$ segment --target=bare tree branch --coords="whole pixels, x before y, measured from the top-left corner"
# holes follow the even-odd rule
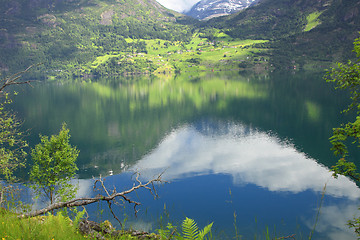
[[[108,206],[113,216],[119,223],[122,228],[123,226],[123,224],[122,223],[113,211],[111,206],[112,202],[110,201],[108,201]]]
[[[127,195],[139,189],[147,189],[155,198],[157,197],[154,185],[154,183],[166,183],[166,181],[162,180],[162,173],[153,179],[145,183],[142,183],[139,178],[140,178],[140,174],[136,172],[136,179],[133,187],[127,190],[121,192],[117,192],[115,187],[111,195],[105,187],[103,181],[101,177],[95,181],[94,185],[94,189],[96,188],[96,184],[99,183],[104,191],[105,191],[106,195],[99,194],[95,197],[83,198],[78,198],[64,202],[55,203],[45,208],[35,211],[28,213],[22,214],[17,217],[24,218],[33,217],[44,214],[48,212],[62,208],[69,208],[81,206],[85,206],[90,204],[98,202],[103,201],[109,202],[114,201],[119,197],[130,204],[134,205],[135,215],[138,211],[136,207],[142,204],[130,199]],[[111,204],[108,205],[111,207]]]
[[[18,81],[22,76],[24,74],[28,72],[31,68],[38,66],[42,64],[36,64],[28,67],[28,68],[24,70],[14,74],[8,77],[6,77],[0,81],[0,94],[2,93],[5,88],[11,85],[16,85],[29,84],[33,81],[32,80],[22,81]]]

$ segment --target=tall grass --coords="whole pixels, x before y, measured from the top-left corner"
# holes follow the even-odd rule
[[[25,240],[40,239],[38,240],[45,239],[88,239],[88,237],[83,235],[78,232],[70,219],[60,214],[56,216],[50,215],[45,217],[41,217],[24,219],[20,219],[14,214],[4,211],[0,215],[0,239],[4,240],[11,239],[20,239]]]
[[[72,239],[70,240],[87,239],[96,239],[95,236],[88,235],[84,235],[79,232],[77,228],[77,222],[80,220],[75,218],[74,223],[70,218],[60,213],[59,212],[56,216],[52,215],[38,217],[25,219],[20,219],[14,214],[7,211],[2,211],[0,214],[0,239],[3,240],[17,239],[26,240],[50,240],[54,239],[59,240],[65,240]],[[104,239],[134,240],[139,239],[126,234],[115,238],[106,235]]]

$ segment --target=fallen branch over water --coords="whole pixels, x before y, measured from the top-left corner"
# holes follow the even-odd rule
[[[51,211],[63,208],[69,208],[83,206],[102,201],[106,201],[114,217],[121,223],[113,212],[111,208],[111,204],[115,202],[117,198],[122,198],[126,202],[134,206],[135,216],[138,211],[136,207],[142,204],[132,200],[127,196],[136,190],[141,189],[145,189],[149,191],[155,198],[158,196],[155,187],[154,183],[163,183],[167,182],[161,179],[163,172],[155,178],[143,184],[140,179],[140,173],[136,173],[136,178],[132,188],[118,193],[115,187],[110,194],[109,190],[105,186],[102,178],[96,179],[94,185],[94,190],[97,189],[97,184],[100,184],[100,188],[106,193],[105,195],[99,194],[97,196],[89,198],[78,198],[64,202],[55,203],[45,208],[31,212],[19,215],[18,218],[26,218],[38,216],[46,213]]]

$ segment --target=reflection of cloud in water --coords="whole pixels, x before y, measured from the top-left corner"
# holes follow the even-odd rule
[[[230,125],[231,131],[223,131],[212,134],[206,134],[212,131],[199,131],[192,127],[187,126],[175,131],[165,138],[161,144],[151,153],[138,162],[133,168],[142,171],[147,170],[152,175],[167,169],[164,176],[168,180],[179,179],[188,176],[201,175],[209,173],[219,173],[232,175],[235,183],[240,184],[252,183],[273,191],[288,191],[296,193],[307,190],[322,191],[325,183],[327,183],[326,193],[333,196],[355,199],[360,197],[360,192],[356,184],[341,176],[337,179],[333,179],[328,169],[322,166],[312,159],[308,158],[305,154],[297,151],[292,145],[282,142],[274,136],[238,125]]]
[[[347,221],[358,213],[358,204],[348,204],[333,205],[322,207],[321,211],[321,215],[316,227],[315,231],[323,234],[327,236],[327,239],[332,240],[339,240],[337,239],[346,240],[351,240],[356,238],[354,235],[353,229],[350,229],[347,225]],[[306,219],[305,222],[307,226],[311,229],[313,229],[314,219]]]
[[[76,198],[79,198],[91,196],[94,192],[93,191],[93,187],[94,181],[91,179],[86,180],[84,179],[74,179],[73,182],[73,184],[78,186],[77,195],[76,193]]]

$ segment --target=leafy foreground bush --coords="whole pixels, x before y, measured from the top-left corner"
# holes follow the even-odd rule
[[[93,233],[88,235],[80,233],[78,228],[79,224],[79,218],[77,218],[73,221],[61,213],[55,216],[51,215],[32,218],[20,219],[14,214],[3,210],[0,214],[0,239],[3,240],[14,239],[31,240],[35,239],[39,240],[64,239],[70,239],[74,240],[81,239],[114,239],[133,240],[140,239],[129,234],[124,233],[120,236],[113,237],[109,234],[102,235]],[[104,224],[99,224],[99,226],[106,225],[107,220]],[[145,239],[151,239],[150,237]]]
[[[212,223],[207,226],[202,230],[198,229],[195,221],[186,217],[182,224],[182,234],[176,231],[176,227],[169,224],[166,230],[159,230],[159,235],[129,230],[130,231],[119,231],[114,229],[109,221],[106,221],[100,224],[92,221],[81,219],[85,212],[78,212],[74,220],[73,220],[59,212],[56,216],[51,215],[20,219],[17,215],[5,210],[0,210],[0,239],[3,240],[14,239],[31,240],[35,239],[39,240],[58,239],[70,239],[74,240],[81,239],[112,239],[129,240],[146,239],[150,240],[159,239],[194,240],[212,239],[211,232]],[[209,234],[208,238],[205,237]]]
[[[45,217],[38,217],[34,218],[20,219],[14,214],[5,211],[0,214],[0,235],[1,239],[68,239],[85,239],[87,236],[83,236],[76,231],[76,227],[72,223],[70,219],[60,214],[58,216],[54,216],[50,215]]]

